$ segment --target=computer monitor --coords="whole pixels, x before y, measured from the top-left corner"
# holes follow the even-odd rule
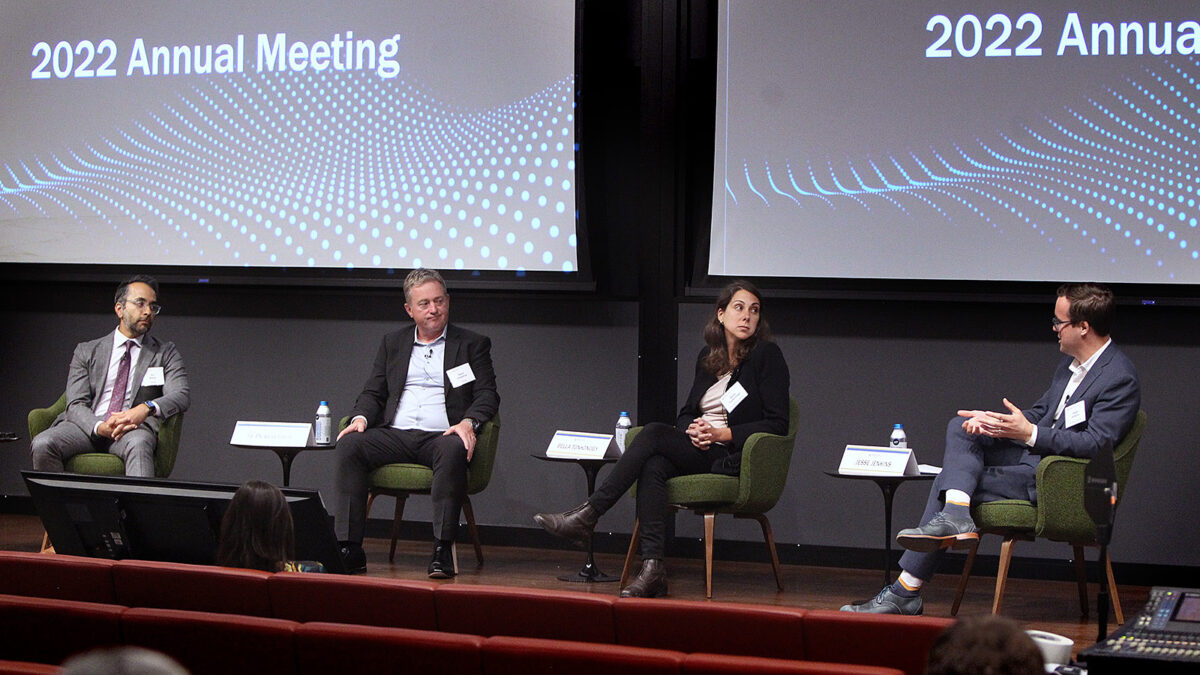
[[[239,486],[231,484],[22,471],[25,483],[57,553],[115,559],[127,558],[201,564],[214,564],[221,521],[226,508]],[[331,519],[317,490],[281,488],[293,514],[296,559],[320,561],[328,572],[345,573]]]

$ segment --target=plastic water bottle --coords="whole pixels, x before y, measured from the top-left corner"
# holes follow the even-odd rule
[[[895,448],[907,448],[907,437],[902,425],[898,423],[893,426],[890,438],[890,447]]]
[[[332,421],[329,407],[327,401],[321,401],[315,415],[314,432],[314,436],[316,444],[321,445],[328,445],[332,443]]]
[[[633,425],[631,419],[627,411],[622,411],[616,423],[614,436],[618,448],[621,453],[625,452],[626,444],[626,435]]]

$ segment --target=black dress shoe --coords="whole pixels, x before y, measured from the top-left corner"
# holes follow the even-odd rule
[[[454,577],[456,573],[453,552],[453,542],[444,540],[436,540],[431,561],[428,568],[428,574],[429,578],[438,579],[446,579]]]
[[[659,559],[645,559],[642,567],[634,581],[620,591],[620,597],[635,597],[652,598],[667,595],[667,577],[664,562]]]
[[[539,513],[534,516],[534,520],[549,533],[568,540],[580,548],[586,548],[592,536],[594,528],[600,515],[589,503],[585,503],[569,511],[557,514]]]
[[[339,554],[347,573],[352,574],[364,574],[366,571],[366,562],[365,553],[360,543],[344,541],[339,543]]]

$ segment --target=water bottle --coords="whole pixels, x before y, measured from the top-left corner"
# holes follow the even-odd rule
[[[621,453],[625,452],[626,442],[626,435],[633,425],[631,419],[627,411],[622,411],[616,424],[614,436],[618,448]]]
[[[315,415],[314,434],[315,443],[319,445],[328,445],[332,443],[332,421],[329,407],[327,401],[321,401]]]
[[[898,423],[894,425],[890,438],[890,446],[893,448],[907,448],[907,437],[902,425]]]

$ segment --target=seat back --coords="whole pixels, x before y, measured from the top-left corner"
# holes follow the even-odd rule
[[[163,421],[159,428],[154,460],[156,477],[165,478],[170,476],[177,458],[181,436],[184,413],[180,412]],[[106,453],[82,453],[67,460],[65,467],[68,472],[92,475],[124,475],[124,463],[119,457]],[[26,415],[30,439],[49,428],[56,418],[66,410],[66,396],[65,392],[56,402],[47,408],[35,408]]]
[[[276,675],[296,674],[295,633],[298,623],[281,619],[168,609],[137,607],[125,611],[121,618],[121,628],[125,644],[140,646],[167,654],[194,674],[212,673],[258,675],[269,673]]]
[[[398,628],[350,625],[334,623],[315,622],[300,625],[296,631],[296,654],[300,675],[326,675],[330,673],[385,673],[423,675],[435,673],[439,675],[479,675],[482,671],[482,646],[485,640],[481,636]]]
[[[0,556],[0,593],[57,599],[105,603],[115,603],[115,598],[112,569],[115,564],[112,560],[64,555],[49,555],[27,552],[1,551]]]
[[[680,673],[685,655],[679,652],[649,648],[520,637],[498,636],[487,639],[483,646],[483,672],[489,675],[528,675],[532,673],[569,673],[573,675],[609,675],[616,672],[625,675],[676,675]]]
[[[955,621],[944,618],[865,614],[825,610],[809,610],[804,615],[802,632],[806,659],[817,661],[897,668],[909,675],[924,675],[929,651],[937,637]]]
[[[317,621],[429,630],[437,630],[434,595],[435,583],[426,581],[353,577],[343,575],[292,573],[281,572],[271,576],[267,582],[273,617],[303,622]]]
[[[602,643],[615,643],[615,632],[612,597],[584,593],[478,585],[441,585],[434,591],[438,630],[484,636],[502,635]]]
[[[802,621],[805,609],[731,603],[700,603],[692,601],[667,599],[621,598],[614,605],[618,644],[676,650],[687,653],[708,652],[724,654],[793,659],[805,658],[803,640],[796,639],[802,632]]]
[[[126,607],[116,605],[77,601],[9,595],[0,595],[0,659],[57,664],[73,654],[95,648],[121,645],[120,617]]]
[[[117,601],[128,606],[188,610],[265,617],[272,616],[270,598],[267,584],[271,573],[261,571],[179,563],[132,560],[122,560],[115,564],[113,570],[114,587]]]

